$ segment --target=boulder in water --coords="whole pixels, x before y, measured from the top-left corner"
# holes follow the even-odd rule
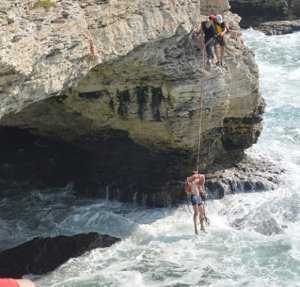
[[[120,240],[120,239],[106,235],[101,235],[97,233],[89,233],[87,234],[80,234],[73,236],[60,236],[52,238],[36,238],[19,246],[4,251],[0,253],[0,277],[20,278],[26,274],[43,274],[52,271],[59,266],[67,261],[68,259],[79,256],[86,252],[96,248],[102,248],[109,247]]]
[[[269,236],[276,234],[279,234],[283,232],[282,228],[276,220],[276,217],[268,211],[264,209],[260,208],[260,209],[255,212],[255,211],[240,218],[237,218],[230,224],[234,227],[238,229],[250,229],[264,235]]]
[[[226,164],[225,160],[221,163],[216,163],[209,169],[205,171],[206,177],[206,187],[210,198],[222,198],[227,194],[247,192],[258,192],[270,190],[274,190],[281,181],[281,176],[286,172],[283,168],[265,158],[254,159],[249,156],[245,156],[240,162],[234,159],[229,159]]]
[[[276,21],[266,22],[261,24],[256,28],[259,30],[263,32],[267,35],[280,35],[287,34],[300,31],[300,20],[294,20],[290,21]]]

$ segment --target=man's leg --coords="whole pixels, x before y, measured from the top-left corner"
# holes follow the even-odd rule
[[[195,234],[198,234],[197,223],[197,219],[199,215],[199,210],[197,205],[193,205],[194,214],[193,217],[194,226]]]
[[[221,65],[223,65],[223,61],[225,52],[225,46],[223,45],[221,46],[220,47],[221,53],[220,51],[221,55],[220,60]]]
[[[201,227],[201,230],[204,231],[205,231],[204,224],[205,212],[204,208],[204,204],[202,202],[201,206],[200,204],[198,208],[199,210],[199,219]]]
[[[204,220],[207,225],[209,225],[209,223],[206,213],[205,202],[203,205],[204,216]]]
[[[212,44],[212,62],[215,63],[216,62],[215,59],[217,58],[216,55],[216,50],[215,41],[213,41]]]
[[[217,59],[217,64],[221,62],[221,50],[220,52],[221,48],[219,44],[216,44],[215,47],[215,51]]]
[[[208,65],[210,65],[212,62],[214,56],[213,55],[213,43],[211,42],[207,42],[209,43],[206,43],[207,60]]]

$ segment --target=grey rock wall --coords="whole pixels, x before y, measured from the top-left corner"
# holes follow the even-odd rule
[[[105,195],[108,186],[114,186],[113,194],[119,199],[126,201],[138,196],[138,201],[153,203],[171,199],[172,182],[185,177],[195,166],[195,158],[199,126],[201,122],[201,169],[209,166],[217,159],[225,159],[233,154],[242,156],[244,150],[256,142],[262,128],[261,120],[264,104],[259,92],[257,67],[253,55],[244,45],[239,28],[239,17],[230,13],[228,1],[222,0],[207,1],[179,0],[116,0],[98,1],[38,0],[16,1],[7,0],[0,3],[1,20],[0,79],[0,125],[4,128],[18,128],[42,137],[64,142],[93,154],[89,181],[100,184]],[[226,68],[208,68],[203,61],[203,48],[198,49],[190,33],[194,26],[202,21],[211,13],[222,13],[233,31],[226,37]],[[79,178],[80,189],[84,189]]]

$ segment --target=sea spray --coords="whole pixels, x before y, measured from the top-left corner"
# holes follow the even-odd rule
[[[277,190],[270,192],[230,195],[223,199],[208,202],[208,212],[211,222],[208,233],[196,237],[193,233],[192,216],[184,206],[171,209],[144,209],[132,205],[104,200],[75,199],[70,188],[66,188],[57,202],[57,192],[51,191],[41,192],[39,196],[17,197],[8,197],[0,201],[0,217],[4,227],[1,231],[6,240],[1,235],[1,244],[4,240],[6,245],[15,244],[38,235],[69,234],[86,231],[110,232],[114,235],[122,237],[123,241],[108,249],[97,249],[78,258],[72,259],[52,273],[33,279],[42,287],[59,286],[161,286],[252,286],[288,286],[292,287],[299,286],[300,278],[300,151],[300,100],[298,96],[300,91],[299,71],[300,61],[300,39],[299,34],[274,37],[268,37],[257,31],[249,30],[244,32],[244,37],[247,44],[255,53],[260,70],[261,82],[261,91],[267,102],[263,133],[257,145],[247,152],[253,157],[266,157],[286,169],[285,175],[280,175],[282,183]],[[9,210],[17,211],[17,220]]]

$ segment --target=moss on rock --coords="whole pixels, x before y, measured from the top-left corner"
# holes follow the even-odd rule
[[[32,8],[34,9],[43,8],[48,10],[49,9],[53,7],[56,7],[56,0],[39,0],[34,3]]]

